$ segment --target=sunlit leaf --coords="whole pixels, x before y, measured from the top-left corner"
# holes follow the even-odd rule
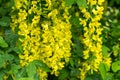
[[[77,4],[79,7],[83,7],[86,8],[87,7],[87,3],[86,0],[75,0]]]
[[[8,45],[5,41],[1,35],[0,37],[0,46],[4,48],[4,47],[8,47]]]
[[[106,72],[107,74],[106,68],[104,63],[100,63],[99,68],[99,70],[103,79],[104,80],[106,80]]]
[[[113,72],[118,72],[116,71],[120,70],[120,61],[117,61],[112,63],[112,68]]]
[[[36,71],[36,67],[34,63],[32,61],[31,64],[30,62],[26,68],[27,73],[29,77],[34,78]]]
[[[74,2],[74,0],[65,0],[66,6],[71,6]]]
[[[37,66],[41,68],[43,70],[47,72],[50,72],[51,71],[47,65],[40,60],[34,60],[33,63]]]

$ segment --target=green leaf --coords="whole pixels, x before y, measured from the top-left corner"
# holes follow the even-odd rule
[[[5,16],[7,11],[2,7],[0,7],[0,16]]]
[[[9,47],[13,47],[17,45],[16,44],[18,40],[18,34],[13,33],[11,29],[7,29],[6,31],[5,29],[5,41],[11,46]]]
[[[0,73],[0,80],[3,80],[3,77],[5,74],[4,70],[1,70]]]
[[[60,74],[58,80],[65,80],[69,75],[69,71],[68,71],[65,69],[64,69],[60,71]]]
[[[6,61],[9,60],[10,61],[14,59],[14,56],[10,54],[2,54],[4,55],[0,55],[0,67],[3,67]]]
[[[35,80],[32,78],[19,78],[21,79],[17,79],[20,80]]]
[[[0,5],[2,2],[2,0],[0,0]]]
[[[106,69],[107,72],[108,70],[109,72],[110,68],[105,62],[104,65]]]
[[[4,54],[4,51],[2,50],[0,50],[0,54]]]
[[[117,26],[113,27],[113,28],[111,33],[113,37],[120,37],[120,26]]]
[[[0,37],[0,46],[4,48],[7,47],[8,47],[8,45],[5,41],[1,35]]]
[[[18,69],[20,69],[20,66],[15,64],[12,64],[11,67],[10,73],[13,74],[17,74],[18,73]]]
[[[36,73],[36,67],[34,63],[32,61],[31,64],[30,62],[26,68],[27,73],[29,77],[34,78],[34,77]]]
[[[102,48],[102,52],[104,57],[108,57],[109,56],[108,51],[110,51],[110,50],[107,46],[103,45]]]
[[[120,61],[117,61],[112,63],[112,68],[113,72],[118,72],[116,71],[120,70]]]
[[[71,68],[70,76],[74,76],[74,77],[79,75],[80,73],[78,69],[76,68]]]
[[[9,60],[10,61],[14,59],[14,56],[10,54],[5,54],[1,56],[3,57],[2,58],[5,60]]]
[[[116,45],[112,47],[113,53],[113,54],[116,58],[119,52],[119,45]]]
[[[1,54],[0,56],[0,68],[4,66],[5,61],[2,56]]]
[[[73,77],[68,80],[79,80],[77,78]]]
[[[86,0],[75,0],[78,6],[81,7],[86,8],[87,7],[87,3]]]
[[[20,49],[16,47],[15,48],[14,46],[13,51],[19,54],[21,54],[22,53]]]
[[[109,73],[108,71],[107,76],[107,80],[114,80],[114,74],[113,73]]]
[[[106,80],[106,74],[107,70],[106,72],[106,67],[104,63],[100,63],[99,68],[99,70],[103,79],[104,80]]]
[[[39,80],[39,73],[36,73],[34,77],[34,80]]]
[[[74,2],[74,0],[65,0],[66,5],[67,7],[71,6]]]
[[[79,18],[78,18],[74,15],[73,15],[70,20],[70,22],[74,25],[78,27],[79,26],[80,26],[79,22]]]
[[[84,79],[86,80],[94,80],[89,77],[87,78]]]
[[[1,18],[0,21],[0,25],[3,26],[9,26],[10,22],[10,18],[5,16]]]
[[[74,66],[74,62],[72,58],[70,58],[70,62],[69,60],[71,66],[73,67]]]
[[[26,67],[23,68],[18,72],[16,76],[16,80],[18,80],[23,77],[23,76],[27,74],[26,71]]]
[[[42,62],[44,61],[38,60],[34,60],[33,63],[37,66],[41,68],[43,70],[47,72],[50,72],[51,71],[48,66],[44,63]]]
[[[22,54],[23,53],[23,49],[22,44],[18,39],[17,45],[18,51],[19,49],[19,54]]]

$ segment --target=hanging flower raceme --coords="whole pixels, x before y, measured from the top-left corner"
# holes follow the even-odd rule
[[[52,6],[50,7],[54,8],[48,13],[47,18],[50,20],[44,20],[42,24],[42,29],[43,27],[42,31],[43,35],[42,33],[42,38],[43,40],[41,46],[41,53],[45,53],[40,55],[44,55],[40,57],[43,58],[45,63],[51,68],[52,68],[52,72],[51,73],[56,75],[57,77],[59,73],[58,70],[61,70],[64,66],[65,62],[68,62],[69,60],[70,54],[71,56],[70,52],[71,48],[70,49],[71,38],[71,34],[70,30],[71,24],[70,26],[69,19],[71,17],[67,17],[69,16],[68,11],[69,8],[65,7],[65,2],[63,1],[59,1],[57,4],[59,5],[56,5],[57,7],[54,7],[55,5],[53,5],[55,2],[54,0],[51,4],[52,4]],[[64,14],[62,15],[60,14],[60,10],[64,10]],[[63,5],[60,7],[58,7],[61,4]],[[48,9],[50,9],[49,6]],[[49,2],[48,4],[50,4]]]
[[[85,57],[83,57],[85,60],[84,64],[85,64],[87,65],[80,64],[84,67],[82,68],[80,68],[80,73],[81,71],[80,76],[81,80],[84,80],[86,72],[87,73],[90,69],[92,74],[94,70],[95,71],[98,71],[99,67],[99,64],[103,61],[102,46],[102,38],[100,36],[102,33],[103,28],[101,26],[100,20],[102,17],[103,12],[104,8],[102,4],[103,4],[104,0],[87,0],[87,6],[90,6],[86,8],[80,8],[82,15],[83,13],[83,18],[80,18],[80,24],[82,24],[84,28],[84,34],[83,43],[85,47],[84,46],[83,56]],[[89,65],[89,68],[84,68],[87,67],[88,67]],[[110,63],[108,63],[109,65],[110,67]]]
[[[24,67],[34,60],[42,60],[48,67],[52,69],[51,74],[56,74],[54,75],[58,76],[59,72],[64,66],[65,63],[69,61],[69,57],[71,56],[70,52],[71,48],[70,49],[71,39],[71,33],[70,31],[71,25],[69,21],[70,17],[68,11],[69,8],[65,6],[65,1],[61,1],[61,0],[56,3],[57,0],[46,0],[43,2],[40,0],[18,0],[14,0],[15,4],[16,5],[12,8],[13,13],[15,11],[19,12],[15,15],[13,15],[11,16],[12,20],[11,27],[13,31],[18,33],[20,37],[19,36],[19,41],[20,41],[23,48],[23,53],[22,53],[19,55],[20,61],[21,66]],[[47,78],[47,72],[43,71],[41,68],[37,68],[39,69],[37,70],[40,76],[40,80],[46,80]],[[59,13],[63,10],[63,14]]]

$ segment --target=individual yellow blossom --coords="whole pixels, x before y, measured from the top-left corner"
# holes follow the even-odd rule
[[[42,24],[43,29],[48,30],[48,23],[44,23],[46,24]]]
[[[86,75],[86,71],[82,70],[84,69],[79,69],[81,74],[80,75],[80,79],[83,80],[84,80]]]
[[[81,12],[83,13],[87,12],[86,8],[80,8]]]
[[[106,57],[108,58],[104,58],[104,64],[105,62],[110,69],[111,63],[112,62],[110,57]]]
[[[97,6],[96,8],[99,13],[98,14],[102,15],[103,13],[104,7],[102,6]]]
[[[47,80],[47,76],[48,76],[46,72],[39,68],[38,69],[37,71],[40,77],[39,76],[40,79],[38,80]]]
[[[88,5],[89,4],[92,6],[97,4],[97,0],[86,0],[88,1]]]
[[[102,5],[105,0],[98,0],[98,4],[101,5]]]
[[[97,40],[99,39],[99,35],[94,35],[93,34],[92,39],[96,41]]]
[[[22,6],[21,0],[14,0],[15,2],[15,7],[18,9],[20,9]]]
[[[99,14],[98,13],[98,11],[94,9],[93,8],[92,13],[95,15]]]
[[[83,16],[87,19],[87,20],[91,17],[89,12],[85,12]]]
[[[46,7],[47,5],[49,10],[50,10],[52,6],[52,1],[50,0],[46,0],[47,4],[46,2]]]
[[[57,9],[55,9],[48,14],[48,18],[50,18],[52,16],[54,19],[58,13]]]
[[[85,50],[84,52],[83,50],[84,58],[84,59],[88,59],[89,57],[89,50]]]
[[[20,9],[20,10],[18,14],[18,18],[19,16],[18,21],[20,22],[26,19],[27,16],[27,12],[24,10]]]

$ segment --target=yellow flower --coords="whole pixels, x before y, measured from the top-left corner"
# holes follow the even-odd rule
[[[87,12],[86,8],[80,8],[81,12],[83,13]]]
[[[85,79],[86,71],[83,69],[79,68],[80,72],[80,80],[84,80]]]
[[[40,79],[38,80],[47,80],[47,76],[48,78],[47,72],[46,72],[41,69],[39,67],[37,71],[40,77]]]
[[[97,6],[97,8],[96,6],[97,10],[101,16],[103,13],[104,7],[102,6]]]
[[[15,2],[15,6],[18,10],[19,9],[23,6],[22,5],[20,0],[14,0]]]
[[[81,80],[84,80],[85,76],[85,75],[88,71],[89,70],[91,69],[91,71],[94,70],[94,71],[98,71],[99,64],[102,62],[103,58],[103,56],[101,52],[102,52],[102,38],[100,36],[102,33],[103,28],[101,28],[101,23],[99,22],[102,17],[103,12],[104,8],[102,5],[104,1],[105,0],[86,0],[88,1],[87,4],[89,7],[87,8],[80,8],[81,11],[83,15],[83,18],[78,19],[80,20],[80,24],[83,25],[84,31],[83,42],[85,50],[83,51],[84,59],[86,59],[86,64],[83,64],[82,63],[81,73],[80,71],[81,77],[80,76]],[[89,60],[89,55],[96,57],[94,58],[90,61]],[[88,65],[87,65],[88,63],[90,64]],[[89,62],[87,62],[88,60]],[[87,67],[88,66],[90,67]]]
[[[32,24],[36,26],[37,23],[39,23],[40,17],[41,16],[34,16],[34,18],[32,20]]]
[[[99,35],[95,35],[95,33],[92,37],[92,39],[96,41],[97,40],[99,39]]]
[[[97,31],[97,35],[101,35],[102,33],[103,28],[97,28],[96,33]]]
[[[91,17],[89,12],[85,12],[84,15],[85,18],[88,19]]]
[[[18,21],[20,22],[26,19],[27,16],[27,12],[24,10],[20,9],[20,10],[18,14],[18,18],[19,16]]]
[[[102,5],[102,3],[106,0],[98,0],[98,4],[101,5]]]
[[[97,0],[88,0],[88,4],[90,4],[92,6],[97,4]]]
[[[88,59],[89,57],[89,50],[85,50],[83,51],[84,57],[84,59]]]
[[[50,10],[52,6],[52,1],[50,0],[46,0],[47,4],[46,2],[46,7],[47,5],[49,10]]]
[[[81,25],[86,26],[87,25],[86,20],[84,20],[80,19],[80,24],[83,24]]]
[[[45,24],[42,24],[43,29],[48,30],[48,23],[43,23]]]
[[[112,62],[110,57],[106,57],[108,58],[104,58],[104,63],[106,63],[110,69],[111,63]]]

